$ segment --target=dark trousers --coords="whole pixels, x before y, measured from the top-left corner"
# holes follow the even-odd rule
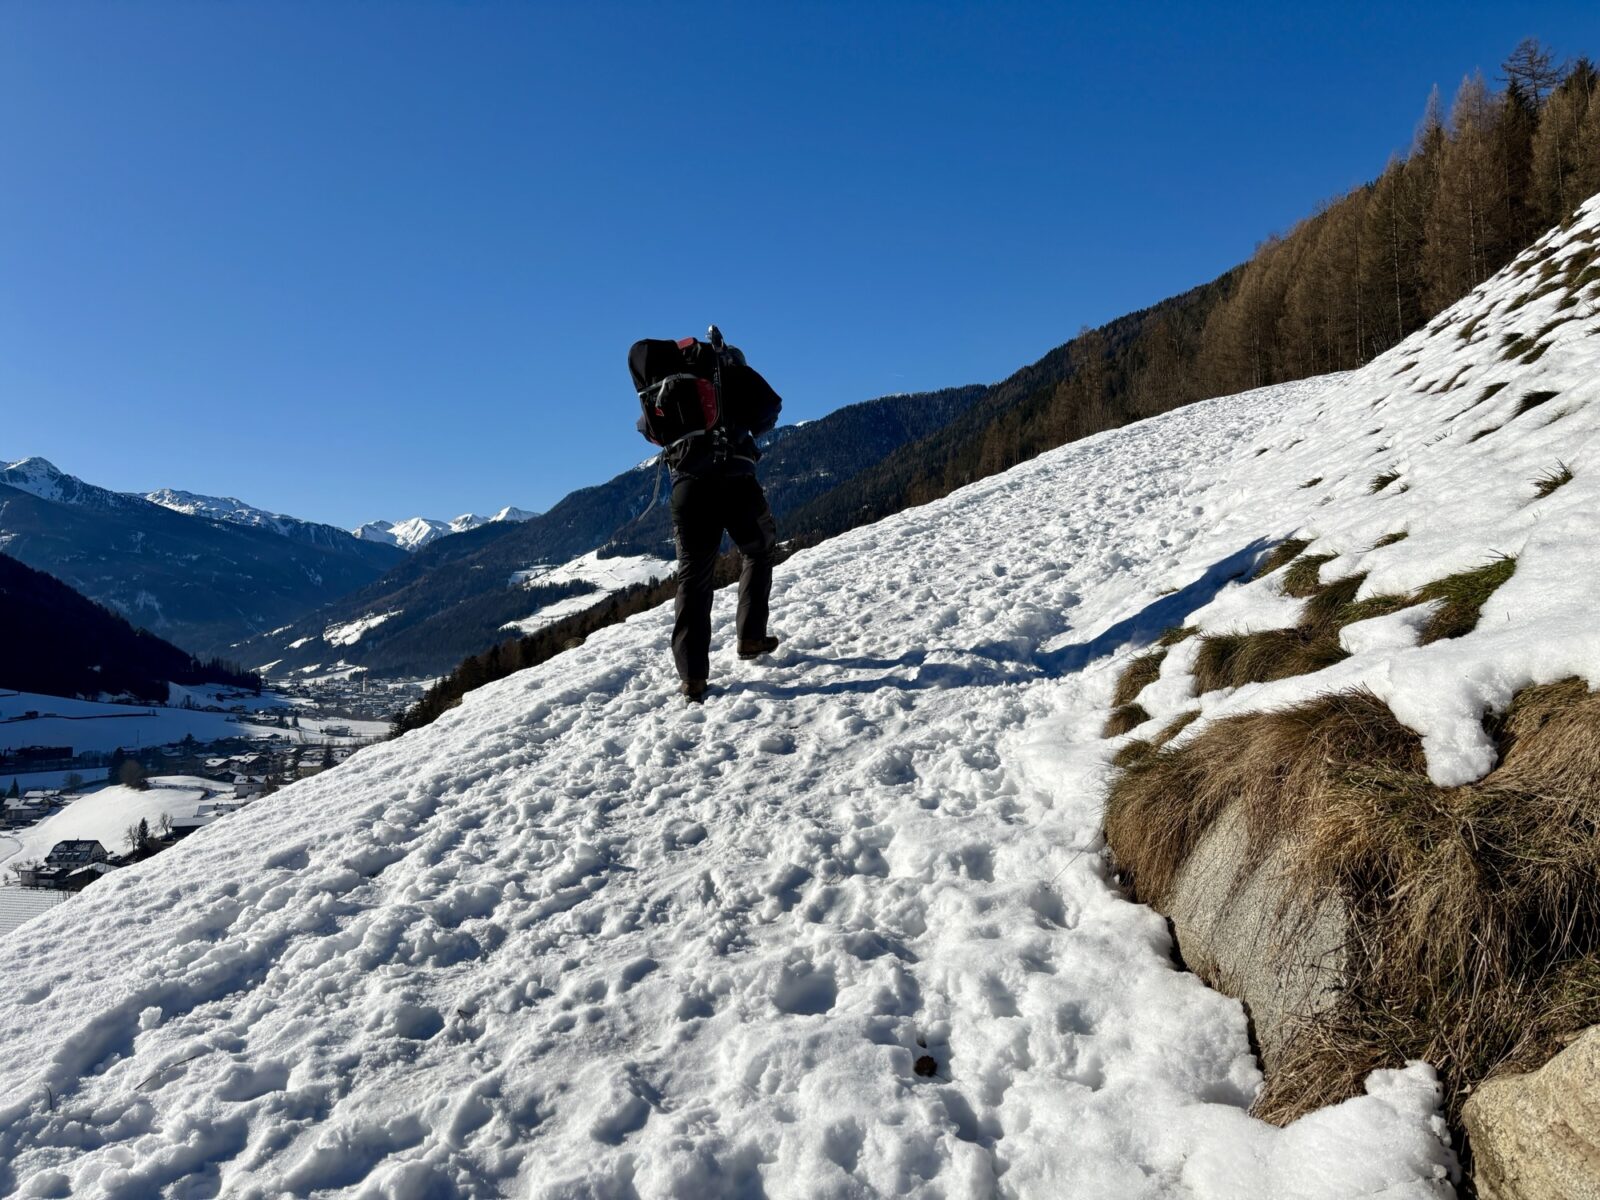
[[[766,637],[771,583],[777,539],[776,527],[760,485],[752,473],[679,478],[672,488],[671,506],[678,559],[676,614],[672,643],[677,672],[684,681],[708,679],[715,566],[725,530],[742,554],[736,629],[741,642]]]

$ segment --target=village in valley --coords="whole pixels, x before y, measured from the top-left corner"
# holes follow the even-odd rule
[[[94,883],[106,873],[150,857],[290,783],[335,767],[389,732],[388,715],[420,695],[428,681],[366,681],[360,673],[276,684],[259,695],[240,689],[175,689],[167,706],[103,703],[0,690],[0,935]]]

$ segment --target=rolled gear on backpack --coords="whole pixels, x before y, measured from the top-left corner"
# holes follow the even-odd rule
[[[710,355],[693,354],[698,363],[692,365],[688,352],[696,351],[700,344],[693,338],[678,342],[646,338],[634,343],[629,352],[629,366],[643,414],[641,429],[647,439],[658,446],[670,447],[686,438],[702,434],[717,426],[721,415],[709,361]]]
[[[693,337],[674,342],[648,338],[634,343],[629,352],[629,369],[643,410],[639,428],[650,442],[666,448],[706,433],[761,435],[775,426],[782,400],[759,373],[748,366],[741,351],[731,346],[714,347]]]

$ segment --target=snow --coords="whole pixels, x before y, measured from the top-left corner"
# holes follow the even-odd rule
[[[676,569],[673,562],[652,556],[624,556],[602,557],[599,551],[594,551],[559,566],[538,565],[513,573],[512,583],[542,586],[575,582],[590,582],[598,590],[565,598],[548,605],[526,618],[506,623],[502,628],[529,634],[560,619],[586,610],[604,599],[605,595],[633,585],[671,577]]]
[[[718,595],[714,692],[701,707],[682,703],[669,667],[667,605],[592,635],[582,649],[475,691],[431,726],[371,749],[105,879],[0,944],[0,1183],[24,1194],[626,1197],[1053,1196],[1267,1200],[1446,1198],[1456,1172],[1431,1067],[1415,1062],[1372,1073],[1363,1094],[1276,1129],[1248,1115],[1261,1079],[1242,1008],[1176,967],[1165,919],[1123,897],[1106,862],[1099,820],[1116,741],[1098,736],[1119,670],[1165,628],[1266,629],[1299,615],[1273,579],[1245,582],[1268,547],[1296,533],[1335,558],[1325,575],[1369,571],[1364,593],[1408,589],[1506,552],[1518,567],[1468,636],[1419,647],[1415,610],[1347,629],[1350,658],[1314,676],[1196,698],[1193,639],[1174,647],[1141,700],[1157,719],[1197,705],[1208,720],[1345,686],[1369,685],[1424,737],[1434,778],[1459,781],[1487,769],[1480,717],[1525,684],[1575,674],[1600,683],[1600,635],[1587,618],[1600,539],[1592,317],[1563,328],[1533,365],[1499,358],[1504,334],[1543,327],[1558,297],[1507,308],[1526,283],[1501,276],[1421,335],[1358,372],[1221,398],[1067,446],[946,498],[803,551],[779,568],[772,620],[785,642],[767,661],[740,664],[731,651],[732,592]],[[1542,500],[1531,483],[1560,459],[1576,478]],[[1513,421],[1518,398],[1539,387],[1562,395]],[[1468,411],[1484,384],[1504,378],[1513,386]],[[1592,205],[1561,243],[1600,224]],[[1466,387],[1441,392],[1441,379],[1465,366]],[[1371,478],[1393,469],[1402,479],[1374,494]]]
[[[148,789],[139,790],[119,785],[105,787],[69,801],[65,808],[35,825],[0,834],[0,868],[11,862],[42,861],[56,843],[67,840],[97,840],[112,854],[124,853],[126,829],[144,818],[154,830],[163,815],[193,816],[201,803],[217,796],[232,797],[232,785],[190,776],[153,776]]]
[[[291,731],[251,721],[249,715],[158,706],[113,704],[28,693],[0,692],[0,753],[28,746],[70,746],[76,751],[109,751],[118,747],[133,749],[181,742],[187,734],[204,743],[227,738],[282,738]],[[346,741],[382,735],[388,728],[384,722],[329,718],[325,720],[301,716],[299,730],[302,735],[316,734],[319,740]],[[289,705],[287,699],[265,692],[261,698],[249,697],[250,710],[268,710]],[[325,738],[319,733],[323,725],[350,726],[351,738]],[[21,715],[31,710],[40,713],[30,720]]]
[[[400,614],[400,610],[378,614],[368,614],[354,621],[340,625],[329,626],[322,635],[323,639],[332,646],[349,646],[359,641],[367,631]],[[307,639],[293,644],[297,646]]]
[[[170,488],[163,488],[143,494],[143,498],[162,507],[187,515],[265,530],[286,536],[295,525],[304,523],[294,518],[264,510],[246,503],[234,497],[212,497]]]

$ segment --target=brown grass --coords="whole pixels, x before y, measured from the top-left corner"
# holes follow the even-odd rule
[[[1313,595],[1320,587],[1320,569],[1322,565],[1334,559],[1337,555],[1329,554],[1298,557],[1290,565],[1283,575],[1280,586],[1283,593],[1292,597],[1303,598]]]
[[[1262,560],[1251,579],[1259,579],[1286,565],[1303,553],[1310,544],[1308,540],[1294,539],[1286,539],[1273,548]]]
[[[1420,740],[1368,692],[1326,696],[1286,712],[1254,714],[1217,722],[1182,748],[1131,755],[1110,796],[1105,819],[1107,842],[1138,897],[1159,907],[1168,902],[1182,863],[1227,804],[1239,802],[1257,862],[1279,843],[1290,850],[1291,889],[1298,895],[1340,894],[1351,917],[1350,968],[1335,1009],[1299,1029],[1255,1106],[1261,1116],[1281,1122],[1360,1092],[1367,1072],[1418,1057],[1434,1063],[1444,1077],[1447,1114],[1455,1121],[1467,1090],[1498,1070],[1534,1068],[1560,1047],[1563,1035],[1600,1022],[1600,699],[1580,680],[1524,689],[1490,729],[1500,748],[1500,766],[1475,785],[1441,789],[1428,780]]]
[[[1400,472],[1384,472],[1375,476],[1369,483],[1369,494],[1376,494],[1400,478]]]
[[[1282,591],[1307,600],[1296,627],[1237,634],[1203,635],[1193,670],[1197,693],[1285,679],[1318,672],[1349,657],[1339,641],[1343,627],[1432,600],[1440,605],[1419,634],[1419,644],[1461,636],[1476,627],[1483,604],[1515,571],[1515,560],[1499,556],[1483,566],[1435,581],[1410,594],[1373,596],[1359,601],[1355,598],[1366,578],[1364,573],[1322,584],[1319,575],[1321,566],[1335,556],[1317,555],[1296,558],[1284,575]],[[1130,701],[1137,692],[1118,702]]]
[[[1520,416],[1544,404],[1560,395],[1559,391],[1545,390],[1526,392],[1518,402],[1513,417]]]
[[[1408,531],[1402,530],[1385,535],[1377,540],[1373,545],[1373,549],[1381,548],[1392,545],[1404,540],[1409,536]]]
[[[1165,648],[1144,653],[1131,660],[1118,679],[1112,698],[1113,707],[1130,706],[1143,689],[1159,677],[1161,663],[1166,654]]]
[[[1172,627],[1161,635],[1156,644],[1162,647],[1170,647],[1198,634],[1200,629],[1196,626]]]
[[[1141,706],[1136,703],[1130,703],[1116,706],[1108,717],[1102,730],[1102,738],[1119,737],[1150,720],[1150,714]]]

